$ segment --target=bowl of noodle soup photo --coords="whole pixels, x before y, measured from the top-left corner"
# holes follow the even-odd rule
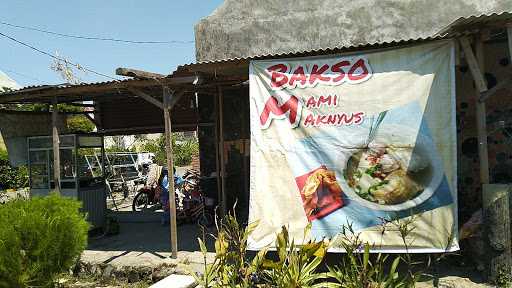
[[[388,126],[377,133],[370,143],[360,146],[364,148],[350,149],[341,160],[343,167],[343,178],[342,185],[344,190],[349,198],[368,208],[376,210],[395,211],[410,209],[419,205],[431,197],[440,184],[444,174],[441,160],[431,139],[407,127]]]

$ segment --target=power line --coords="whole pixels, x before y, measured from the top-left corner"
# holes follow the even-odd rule
[[[101,76],[115,80],[120,80],[118,79],[110,76],[93,70],[80,65],[69,61],[69,60],[53,55],[50,53],[39,49],[26,43],[25,43],[5,34],[0,32],[0,36],[6,37],[7,38],[17,43],[29,48],[54,59],[65,62],[85,71]]]
[[[112,38],[95,37],[89,36],[83,36],[67,34],[49,31],[33,27],[11,24],[6,22],[0,21],[0,24],[17,28],[35,31],[39,32],[58,36],[71,38],[78,39],[91,40],[108,41],[125,43],[138,44],[187,44],[194,43],[194,41],[173,40],[171,41],[145,41],[127,40]]]

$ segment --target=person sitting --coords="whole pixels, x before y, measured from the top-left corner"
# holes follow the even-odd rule
[[[163,209],[162,219],[161,221],[162,225],[169,225],[170,219],[170,205],[169,186],[168,173],[168,169],[164,167],[160,176],[161,180],[159,181],[162,192],[161,191],[160,199]],[[180,185],[183,180],[181,177],[176,174],[176,170],[177,169],[173,168],[174,176],[174,185]]]

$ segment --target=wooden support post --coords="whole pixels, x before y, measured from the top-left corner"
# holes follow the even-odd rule
[[[509,50],[509,55],[511,62],[512,60],[512,24],[509,24],[507,27],[508,46]]]
[[[173,161],[172,140],[172,130],[170,105],[171,101],[171,94],[168,88],[164,87],[163,90],[164,110],[165,132],[166,156],[168,172],[169,193],[170,215],[170,227],[171,249],[172,253],[171,257],[175,259],[177,258],[177,230],[176,213],[176,209],[174,181]]]
[[[55,191],[59,194],[61,193],[60,180],[60,142],[58,129],[57,125],[58,119],[58,112],[57,99],[58,98],[54,97],[52,103],[52,136],[53,142],[52,140],[53,152],[53,171],[54,175],[53,179],[55,184]]]
[[[501,273],[510,273],[511,257],[510,244],[511,246],[510,223],[509,204],[508,187],[504,192],[494,188],[497,185],[489,185],[489,172],[486,123],[486,111],[485,102],[481,101],[481,95],[488,91],[486,83],[482,73],[484,70],[484,55],[483,42],[480,34],[475,38],[475,54],[473,54],[468,38],[464,37],[460,39],[463,50],[477,88],[476,103],[477,128],[479,144],[480,172],[480,180],[483,185],[482,190],[483,220],[484,234],[486,238],[486,244],[485,251],[487,267],[487,274],[488,278],[491,282],[495,282]]]
[[[219,99],[219,95],[217,92],[214,96],[215,126],[215,139],[214,144],[215,142],[216,170],[217,195],[218,202],[217,205],[222,205],[222,188],[221,184],[220,153],[220,147],[219,143],[220,135],[219,130],[220,126],[219,115],[220,114],[219,109],[219,105],[218,101]],[[224,212],[222,211],[220,216],[222,216]],[[216,90],[219,91],[219,89]],[[221,209],[222,210],[222,206]]]
[[[483,43],[479,36],[477,39],[475,45],[476,57],[473,52],[468,37],[464,37],[460,39],[460,41],[462,47],[477,89],[476,94],[476,109],[477,125],[478,143],[480,166],[480,180],[482,184],[489,184],[489,168],[488,155],[487,140],[486,117],[486,110],[485,103],[479,101],[481,93],[487,92],[487,85],[482,74],[484,61],[483,56]]]
[[[219,100],[219,136],[220,160],[221,182],[221,216],[225,215],[228,211],[227,210],[227,203],[225,187],[226,181],[225,176],[226,178],[225,163],[225,151],[224,132],[223,109],[223,92],[220,86],[218,90]]]

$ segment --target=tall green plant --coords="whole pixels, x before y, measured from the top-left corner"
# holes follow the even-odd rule
[[[341,232],[333,244],[326,241],[306,241],[309,237],[311,225],[306,226],[302,241],[303,245],[298,245],[291,239],[287,228],[283,227],[276,237],[275,246],[277,257],[269,257],[267,248],[263,249],[251,260],[246,256],[247,239],[257,226],[257,222],[251,224],[244,228],[238,222],[233,214],[228,214],[218,226],[218,235],[215,242],[215,259],[213,263],[207,265],[206,258],[207,251],[203,240],[199,239],[200,247],[204,255],[205,273],[200,275],[192,273],[198,283],[204,287],[235,287],[239,288],[260,287],[299,288],[311,287],[315,288],[326,287],[359,288],[407,288],[414,287],[422,272],[414,269],[416,265],[408,252],[402,255],[393,256],[382,254],[371,255],[371,245],[361,240],[360,235],[354,232],[351,225],[344,226]],[[339,264],[333,267],[327,267],[328,272],[322,274],[318,271],[331,244],[346,251],[339,255]],[[400,233],[407,251],[411,243],[408,239],[414,228],[409,220],[391,221]]]
[[[330,277],[335,280],[332,287],[355,288],[410,288],[414,287],[419,275],[411,271],[412,263],[410,259],[401,255],[393,257],[379,253],[371,257],[370,252],[372,246],[368,243],[361,241],[359,234],[355,233],[350,224],[343,227],[342,232],[336,241],[336,245],[346,251],[340,259],[340,264],[333,267],[328,267]],[[409,268],[403,275],[399,273],[398,268],[400,264],[404,264]]]
[[[275,245],[278,256],[278,260],[274,261],[269,259],[264,260],[263,265],[265,268],[265,282],[275,287],[283,288],[328,287],[328,283],[321,283],[327,278],[327,274],[323,273],[318,273],[317,269],[322,262],[328,247],[328,242],[320,241],[316,242],[310,241],[303,245],[299,245],[295,244],[294,240],[290,239],[287,228],[283,226],[281,232],[277,235]],[[310,236],[311,223],[305,228],[303,242]]]
[[[21,288],[30,287],[53,287],[56,276],[68,270],[74,263],[86,246],[87,239],[88,225],[83,214],[79,212],[82,204],[78,201],[53,194],[47,197],[36,197],[29,200],[15,200],[7,203],[0,208],[0,287],[5,288],[17,287]]]

